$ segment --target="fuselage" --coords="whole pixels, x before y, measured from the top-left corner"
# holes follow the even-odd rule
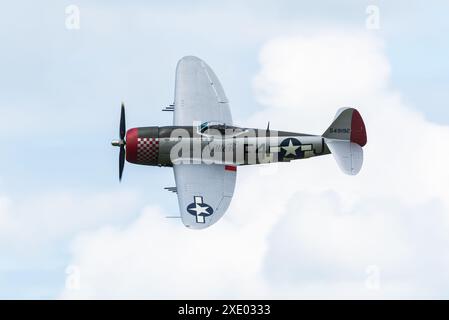
[[[330,152],[323,138],[320,136],[289,132],[261,129],[243,128],[218,124],[219,125],[210,125],[205,128],[201,126],[180,126],[146,127],[136,128],[128,130],[126,138],[126,158],[128,162],[145,165],[158,166],[171,166],[175,163],[197,163],[233,165],[248,165],[277,162],[286,162],[294,160],[329,154]]]

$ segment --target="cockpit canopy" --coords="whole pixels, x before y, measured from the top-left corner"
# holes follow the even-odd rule
[[[215,136],[213,135],[228,136],[235,136],[240,134],[246,131],[246,129],[234,126],[228,125],[224,123],[213,121],[206,121],[208,122],[204,122],[198,126],[198,132],[201,134]]]

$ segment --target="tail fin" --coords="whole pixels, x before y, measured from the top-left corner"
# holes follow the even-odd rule
[[[346,174],[355,175],[360,171],[363,163],[363,151],[362,147],[366,145],[367,141],[366,128],[360,113],[355,109],[351,108],[341,108],[337,113],[333,122],[323,135],[322,135],[325,140],[326,144],[334,157],[341,170]]]

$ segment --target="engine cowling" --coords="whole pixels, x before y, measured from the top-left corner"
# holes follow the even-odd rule
[[[127,131],[126,136],[126,160],[132,163],[144,165],[158,165],[159,151],[159,127],[142,127],[138,128],[134,128]]]

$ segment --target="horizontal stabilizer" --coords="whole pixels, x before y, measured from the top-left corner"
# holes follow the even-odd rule
[[[361,146],[356,143],[349,141],[343,140],[329,139],[325,138],[325,142],[329,149],[333,155],[338,165],[343,172],[349,175],[354,175],[358,174],[362,166],[363,162],[363,150]]]

